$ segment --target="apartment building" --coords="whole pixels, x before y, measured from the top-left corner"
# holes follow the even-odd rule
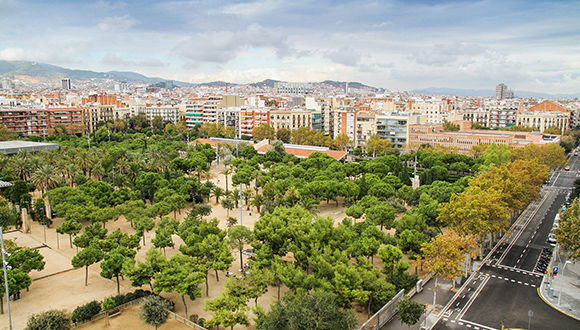
[[[312,128],[312,112],[307,110],[302,109],[284,110],[270,110],[270,125],[277,130],[284,128],[288,129],[293,130],[297,129],[301,127],[305,127]]]
[[[376,115],[375,120],[376,126],[376,133],[383,139],[391,141],[393,145],[393,147],[401,149],[406,147],[409,140],[409,129],[410,125],[423,124],[425,119],[422,115],[410,113],[391,113],[385,114],[381,113]]]
[[[489,123],[487,127],[494,129],[503,128],[512,126],[516,125],[516,115],[519,108],[515,105],[493,105],[489,107]]]
[[[178,123],[180,117],[179,110],[179,106],[164,105],[166,106],[161,105],[157,106],[147,106],[145,109],[145,115],[147,119],[151,122],[155,117],[161,117],[164,122],[170,122],[174,124]]]
[[[367,112],[358,112],[356,115],[356,133],[354,141],[355,146],[361,147],[364,146],[366,142],[370,137],[376,133],[375,126],[375,114]]]
[[[97,130],[97,124],[102,121],[114,121],[115,118],[114,113],[115,106],[111,105],[102,105],[98,103],[90,103],[82,107],[82,121],[85,126],[85,131],[91,133]]]
[[[356,112],[349,110],[341,109],[343,110],[332,110],[334,119],[331,125],[334,133],[334,137],[344,133],[348,136],[351,141],[355,141],[356,133],[355,125],[356,123]]]
[[[243,135],[252,136],[252,132],[254,127],[260,126],[264,124],[271,124],[271,114],[269,109],[265,108],[242,108],[240,111],[240,123],[239,134],[240,138]]]
[[[448,132],[443,130],[443,124],[421,125],[413,125],[409,126],[409,146],[419,146],[423,144],[428,144],[434,147],[440,145],[447,147],[457,147],[459,153],[468,154],[473,146],[480,144],[505,144],[512,147],[523,147],[532,143],[538,144],[559,143],[560,140],[558,136],[548,135],[543,135],[536,132],[489,131],[485,130],[471,130],[471,122],[467,121],[457,122],[461,128],[459,132]]]
[[[416,113],[423,115],[427,124],[432,124],[443,123],[444,121],[443,119],[444,117],[442,113],[442,106],[441,102],[426,102],[423,101],[419,102],[412,102],[410,110],[411,112]]]
[[[16,133],[26,136],[41,135],[50,134],[56,125],[63,125],[69,128],[71,133],[81,133],[82,121],[82,109],[77,107],[63,107],[41,108],[26,108],[18,107],[16,108],[4,108],[0,109],[0,124],[4,124],[8,129]]]
[[[460,111],[463,120],[468,121],[472,123],[476,123],[484,127],[489,127],[489,122],[490,116],[489,111],[481,107],[476,107],[474,108],[467,108]]]
[[[274,94],[283,94],[295,96],[298,95],[307,95],[313,93],[313,89],[311,84],[309,83],[282,82],[274,82]]]
[[[239,137],[240,125],[240,115],[241,107],[229,107],[227,108],[223,108],[217,109],[217,123],[222,125],[226,127],[234,127],[235,131]]]

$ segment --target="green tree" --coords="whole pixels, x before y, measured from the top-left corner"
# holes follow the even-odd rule
[[[221,201],[221,206],[225,209],[227,210],[227,215],[229,218],[229,212],[234,209],[235,204],[233,200],[229,198],[226,198]]]
[[[279,140],[284,142],[285,143],[289,143],[291,139],[291,130],[286,128],[281,128],[276,131],[276,138]]]
[[[243,255],[242,253],[245,245],[247,245],[253,240],[253,235],[252,231],[248,228],[244,226],[240,225],[229,227],[228,232],[228,238],[229,244],[231,248],[239,251],[240,264],[240,268],[244,270],[243,263]]]
[[[204,323],[204,326],[210,326],[210,327],[222,325],[225,327],[231,327],[231,330],[237,324],[241,324],[246,326],[250,325],[249,320],[247,302],[247,298],[242,296],[242,297],[233,296],[226,291],[221,296],[211,299],[205,299],[205,310],[212,311],[212,318],[208,320]]]
[[[274,140],[276,136],[276,132],[274,128],[268,124],[262,124],[262,125],[254,127],[252,131],[252,135],[254,140],[256,141],[260,141],[265,139]]]
[[[366,210],[366,218],[372,223],[376,225],[380,225],[381,232],[383,230],[383,226],[390,230],[393,227],[396,213],[395,208],[389,205],[381,203],[373,206]]]
[[[396,305],[397,311],[397,317],[402,323],[407,324],[409,328],[413,325],[417,324],[425,310],[424,305],[406,298],[398,301]]]
[[[69,242],[71,249],[72,247],[72,236],[75,235],[75,236],[80,232],[82,228],[82,224],[77,222],[73,220],[68,220],[63,222],[56,228],[56,232],[60,234],[68,234],[69,236]]]
[[[26,274],[33,270],[42,271],[45,265],[44,256],[36,249],[22,248],[24,249],[19,249],[11,254],[8,258],[7,262],[13,269],[17,268],[21,270]]]
[[[120,282],[119,277],[122,273],[123,266],[127,259],[134,258],[135,254],[135,250],[130,250],[124,247],[117,247],[105,255],[100,265],[101,269],[100,275],[105,278],[110,279],[114,276],[116,279],[117,287],[117,291],[120,295]]]
[[[333,295],[324,291],[316,290],[310,293],[287,293],[282,299],[271,306],[271,311],[267,313],[264,319],[264,329],[273,330],[299,329],[320,330],[332,330],[339,329],[350,330],[355,329],[357,322],[354,311],[350,309],[341,309],[336,303]]]
[[[163,129],[163,118],[160,116],[156,116],[151,120],[151,124],[154,129]]]
[[[13,294],[19,291],[27,288],[31,285],[32,281],[29,275],[22,270],[17,268],[13,268],[15,269],[7,270],[8,288],[9,292]],[[2,298],[6,295],[5,286],[0,287],[0,311],[3,315],[3,302]],[[4,273],[0,271],[0,281],[4,282]]]
[[[561,218],[558,226],[555,230],[555,237],[562,250],[566,252],[568,257],[573,260],[580,260],[580,203],[577,197],[565,211],[561,212]]]
[[[202,296],[199,286],[205,279],[205,270],[201,269],[200,265],[196,263],[194,258],[178,253],[171,258],[165,270],[156,274],[154,280],[154,292],[158,294],[160,292],[176,292],[181,296],[185,311],[185,315],[187,316],[188,311],[185,299],[186,295],[192,300]]]
[[[166,323],[169,316],[169,309],[171,308],[170,304],[167,300],[155,295],[152,295],[145,298],[142,303],[139,310],[139,318],[144,321],[147,325],[154,326],[156,330],[160,326]]]
[[[109,322],[109,316],[111,311],[116,307],[116,303],[114,299],[111,297],[106,297],[103,301],[102,305],[102,309],[105,313],[106,314],[105,321],[105,325],[110,325]]]
[[[146,216],[136,219],[134,226],[134,227],[138,235],[142,236],[143,240],[143,245],[146,246],[145,233],[150,231],[151,230],[152,230],[155,225],[155,221],[150,217]]]
[[[67,311],[61,310],[50,310],[37,314],[33,314],[28,320],[25,330],[44,330],[48,329],[55,330],[68,330],[72,328],[70,316]]]
[[[403,255],[402,251],[396,247],[392,245],[388,244],[388,245],[382,247],[377,251],[383,263],[384,272],[388,275],[389,279],[393,279],[393,271],[397,263],[402,259]]]
[[[96,243],[94,243],[84,248],[75,255],[71,261],[72,267],[85,267],[85,286],[89,285],[88,284],[88,268],[89,266],[98,262],[104,257],[104,254],[98,246],[96,246]]]

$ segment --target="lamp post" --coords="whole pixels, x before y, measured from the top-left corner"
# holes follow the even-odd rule
[[[44,243],[46,243],[46,221],[45,216],[46,218],[46,213],[44,207],[41,207],[42,214],[41,217],[43,225],[44,237]]]
[[[32,234],[31,225],[30,207],[30,201],[27,200],[26,202],[27,206],[27,216],[29,224],[29,233]]]
[[[4,256],[9,255],[5,250],[4,248],[3,233],[3,229],[0,225],[0,238],[2,257],[3,271],[4,275],[5,293],[7,306],[9,325],[9,329],[12,329],[11,317],[10,304],[10,296],[7,275],[7,263]]]
[[[563,274],[567,264],[572,263],[570,260],[567,260],[564,265],[561,272],[560,290],[560,292],[558,298],[558,306],[560,306],[561,302],[562,291],[563,281]]]
[[[530,330],[531,320],[531,319],[533,315],[533,311],[531,309],[530,311],[529,309],[528,314],[529,319],[528,326],[527,330]]]
[[[240,203],[240,225],[243,225],[242,216],[243,218],[243,210],[242,197],[243,199],[242,190],[242,183],[240,183],[239,199]]]

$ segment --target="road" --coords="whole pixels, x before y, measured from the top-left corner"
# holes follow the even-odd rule
[[[493,249],[470,279],[462,287],[443,309],[437,321],[431,328],[436,330],[457,329],[492,330],[506,328],[528,329],[528,321],[531,329],[575,329],[580,329],[580,322],[563,314],[549,306],[539,297],[538,290],[544,275],[535,271],[542,249],[549,246],[547,238],[553,224],[553,219],[571,191],[574,182],[580,175],[578,171],[578,156],[570,158],[571,170],[554,172],[548,183],[543,189],[543,198],[531,204],[511,227],[509,234],[505,235]],[[533,311],[530,319],[529,311]]]

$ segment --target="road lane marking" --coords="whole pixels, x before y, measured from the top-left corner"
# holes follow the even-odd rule
[[[477,290],[473,293],[468,301],[461,310],[456,318],[457,319],[461,319],[473,303],[487,283],[491,277],[487,276],[486,277],[482,282],[480,286],[478,286]]]

